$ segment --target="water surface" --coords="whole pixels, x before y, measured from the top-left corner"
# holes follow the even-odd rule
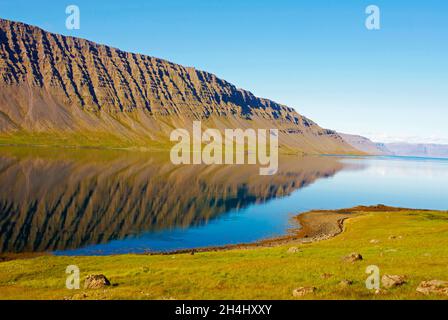
[[[258,167],[249,165],[215,166],[198,165],[176,166],[171,164],[167,155],[136,152],[32,148],[0,148],[0,252],[52,252],[56,254],[89,255],[160,251],[249,242],[286,233],[292,225],[291,216],[312,209],[329,209],[378,204],[415,208],[448,209],[448,160],[381,157],[372,158],[348,157],[302,157],[286,156],[280,158],[278,174],[271,176],[259,176]]]

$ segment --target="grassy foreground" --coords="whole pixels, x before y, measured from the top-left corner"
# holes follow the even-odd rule
[[[302,299],[442,299],[447,297],[437,296],[424,296],[416,292],[416,288],[421,281],[434,279],[448,280],[448,212],[401,210],[403,211],[363,212],[345,221],[345,231],[332,239],[311,243],[292,244],[269,247],[189,254],[167,255],[124,255],[101,257],[67,257],[45,256],[30,259],[16,260],[0,263],[0,299],[298,299],[292,296],[293,289],[304,286],[314,286],[318,290]],[[65,288],[65,267],[73,264],[79,266],[82,280],[89,274],[101,273],[110,279],[112,286],[96,290],[69,290]],[[408,280],[405,285],[376,294],[365,287],[366,269],[368,265],[378,265],[382,274],[406,275]],[[352,263],[341,259],[352,252],[360,252],[365,259]],[[344,279],[353,280],[353,285],[343,288],[339,283]],[[286,252],[294,245],[301,250],[295,253]]]

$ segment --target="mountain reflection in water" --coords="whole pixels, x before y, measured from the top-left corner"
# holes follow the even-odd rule
[[[343,168],[344,164],[331,157],[304,157],[288,156],[280,157],[278,173],[272,176],[259,176],[257,165],[198,165],[176,166],[170,163],[168,154],[157,154],[144,152],[2,147],[0,151],[0,253],[11,252],[38,252],[73,249],[100,244],[138,234],[176,228],[187,228],[200,225],[206,226],[209,221],[224,216],[227,212],[288,195],[295,190],[307,186],[318,179],[331,176]]]

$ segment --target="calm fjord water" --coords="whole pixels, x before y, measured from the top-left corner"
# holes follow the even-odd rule
[[[0,148],[0,253],[13,252],[51,252],[67,255],[95,255],[169,250],[249,242],[286,233],[293,225],[290,218],[295,214],[313,209],[329,209],[378,204],[415,208],[448,210],[448,160],[387,157],[280,157],[278,174],[271,176],[258,176],[258,166],[209,166],[203,165],[175,166],[171,164],[167,155],[135,152],[29,148]]]

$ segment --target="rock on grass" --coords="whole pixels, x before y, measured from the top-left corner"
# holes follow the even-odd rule
[[[299,253],[300,251],[301,250],[297,247],[290,247],[287,251],[287,253],[293,254],[294,253]]]
[[[315,287],[300,287],[295,289],[294,289],[292,294],[293,294],[294,297],[303,297],[303,296],[315,293],[315,291],[318,289]]]
[[[388,288],[390,288],[400,286],[406,283],[406,277],[402,275],[383,275],[381,280],[383,287]]]
[[[344,257],[343,259],[348,262],[352,262],[352,263],[354,262],[363,260],[363,258],[361,254],[357,253],[352,253],[349,255]]]
[[[427,295],[432,295],[430,294],[439,295],[443,295],[448,296],[448,281],[436,280],[431,280],[429,281],[424,281],[420,283],[416,290],[418,292]]]
[[[340,281],[339,286],[344,287],[348,287],[352,285],[353,283],[353,281],[348,279],[344,279]]]
[[[85,280],[84,287],[84,289],[98,289],[102,288],[106,286],[110,286],[110,281],[102,274],[98,274],[100,275],[88,275]]]

